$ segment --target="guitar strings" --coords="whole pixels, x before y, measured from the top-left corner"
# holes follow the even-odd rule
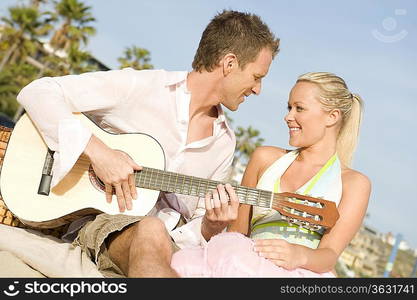
[[[148,188],[156,190],[160,190],[200,197],[205,197],[207,193],[217,188],[217,184],[224,184],[222,182],[184,175],[167,171],[145,167],[140,171],[135,171],[135,182],[138,187]],[[272,192],[268,191],[235,185],[232,185],[241,203],[263,207],[267,208],[271,208],[271,202]],[[77,174],[81,174],[81,177],[90,177],[87,171],[90,166],[90,161],[79,158],[79,165],[83,166],[85,170],[73,169],[73,173]],[[272,203],[275,208],[280,208],[292,211],[287,206],[282,204],[282,200],[286,198],[276,194],[272,197]],[[296,215],[309,219],[312,223],[314,218],[321,217],[316,215],[306,214],[302,215],[302,211],[293,209],[292,212],[296,212]]]
[[[142,187],[149,188],[153,188],[170,192],[183,193],[199,197],[205,197],[206,194],[212,190],[216,189],[221,182],[199,178],[151,168],[144,168],[142,171],[136,172],[136,184]],[[232,185],[241,202],[257,206],[270,207],[272,192],[260,190],[234,185]]]
[[[217,185],[222,182],[217,181],[194,177],[157,169],[144,167],[143,170],[135,172],[135,183],[141,187],[177,193],[181,194],[184,193],[192,196],[205,197],[207,193],[217,188]],[[239,202],[262,207],[271,208],[271,200],[272,192],[268,191],[255,189],[236,185],[232,185],[239,199]],[[283,208],[288,208],[284,205],[280,204],[280,202],[284,197],[275,194],[272,200],[272,204],[276,207]],[[90,164],[89,160],[81,157],[78,162],[87,169],[89,168]],[[79,173],[85,173],[84,169]],[[87,173],[86,177],[90,177]],[[196,186],[196,182],[198,182],[197,188]],[[308,216],[316,216],[308,214]]]
[[[207,193],[217,188],[217,185],[222,183],[222,182],[183,175],[167,171],[151,168],[144,167],[141,171],[135,171],[135,183],[140,186],[162,190],[169,192],[183,193],[199,197],[205,197]],[[232,185],[240,201],[247,204],[270,208],[271,204],[271,198],[272,192],[234,185]],[[90,166],[90,161],[85,157],[81,156],[78,161],[78,164],[88,170]],[[197,189],[193,183],[193,182],[198,182]],[[172,181],[172,178],[175,178],[175,185]],[[87,175],[82,174],[88,178],[89,176],[88,172]],[[82,169],[80,173],[85,173]],[[155,177],[153,181],[152,177]]]

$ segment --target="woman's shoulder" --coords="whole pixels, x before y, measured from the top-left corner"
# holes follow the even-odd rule
[[[272,164],[278,159],[280,158],[290,151],[285,149],[273,146],[260,146],[256,148],[251,157],[251,159],[258,167],[261,174]]]
[[[371,181],[366,175],[358,171],[347,168],[343,168],[342,171],[342,198],[339,207],[344,207],[343,212],[353,218],[363,218],[367,209],[372,190]],[[357,216],[351,216],[352,212]]]
[[[347,187],[364,188],[370,189],[371,187],[371,180],[364,174],[356,170],[347,167],[343,167],[342,169],[342,173],[341,173],[343,185]]]
[[[252,155],[255,158],[265,161],[275,160],[278,159],[290,151],[279,147],[271,146],[260,146],[255,149],[255,150]]]

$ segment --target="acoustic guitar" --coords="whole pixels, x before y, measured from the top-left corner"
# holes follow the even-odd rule
[[[104,184],[95,174],[87,157],[81,155],[69,173],[55,186],[51,189],[53,154],[49,149],[28,115],[24,114],[15,125],[8,143],[1,172],[0,183],[1,193],[8,209],[27,225],[40,228],[53,228],[67,223],[84,215],[103,212],[109,214],[120,214],[117,201],[105,202]],[[140,171],[135,171],[136,185],[138,189],[138,198],[134,200],[132,210],[126,210],[123,214],[144,216],[153,208],[161,191],[205,198],[206,193],[215,189],[220,182],[171,172],[165,170],[165,157],[163,149],[156,139],[149,135],[141,133],[113,134],[103,130],[83,114],[75,114],[82,124],[90,129],[100,139],[110,147],[126,152],[134,161],[144,168]],[[237,193],[240,203],[275,209],[290,222],[312,230],[329,229],[335,224],[339,216],[334,202],[323,199],[292,193],[279,193],[236,185],[232,185]]]

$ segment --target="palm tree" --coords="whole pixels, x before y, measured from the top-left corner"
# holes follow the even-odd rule
[[[0,18],[5,24],[1,30],[0,48],[2,51],[0,65],[0,109],[8,115],[13,116],[18,108],[18,104],[16,100],[16,95],[21,88],[32,80],[36,78],[36,73],[42,64],[33,57],[44,48],[38,39],[47,35],[52,28],[52,26],[45,17],[48,13],[39,12],[35,4],[34,6],[13,6],[9,8],[9,16]]]
[[[35,7],[18,6],[14,6],[9,8],[10,17],[3,17],[1,18],[6,24],[2,30],[1,35],[1,42],[7,50],[3,55],[0,64],[0,72],[7,63],[13,64],[19,62],[25,61],[26,57],[33,55],[41,46],[38,40],[39,37],[46,36],[52,28],[51,24],[45,22],[41,18],[42,14]]]
[[[260,131],[249,126],[247,129],[240,127],[237,128],[236,136],[237,140],[237,144],[236,148],[237,154],[237,159],[239,160],[244,159],[246,162],[257,147],[262,145],[264,139],[259,137]]]
[[[40,5],[48,2],[48,0],[30,0],[30,5],[23,7],[14,7],[9,9],[11,18],[2,18],[7,25],[2,33],[2,40],[0,44],[0,49],[8,49],[2,56],[0,52],[0,71],[7,63],[13,65],[18,62],[22,64],[30,63],[37,68],[37,75],[33,76],[28,74],[27,78],[32,80],[46,75],[51,76],[63,75],[75,72],[79,73],[85,70],[93,70],[92,65],[84,62],[90,58],[90,54],[79,49],[80,43],[87,44],[89,36],[95,33],[95,29],[86,24],[95,20],[92,16],[90,10],[91,8],[75,0],[62,0],[59,2],[55,2],[56,13],[46,12],[39,12]],[[58,16],[64,19],[62,26],[53,34],[52,38],[54,49],[53,53],[46,52],[38,38],[43,36],[47,36],[52,28],[51,23],[58,21]],[[6,104],[13,97],[8,94],[3,93],[1,96]],[[14,115],[14,120],[18,119],[23,111],[22,107],[18,107],[17,111]],[[65,50],[66,56],[62,57],[58,57],[55,52],[60,49]]]
[[[62,0],[57,2],[55,7],[57,15],[63,19],[63,22],[61,26],[53,35],[50,42],[55,49],[63,49],[64,51],[68,51],[72,44],[80,45],[81,41],[85,46],[88,42],[88,38],[96,33],[96,31],[94,27],[88,25],[88,23],[96,21],[92,15],[90,6],[87,6],[77,0]]]
[[[235,155],[232,163],[231,170],[229,174],[229,180],[233,180],[238,171],[237,168],[238,163],[243,164],[241,165],[246,165],[248,160],[257,147],[261,146],[264,141],[264,138],[259,137],[260,131],[249,126],[247,129],[239,126],[235,131],[236,139],[236,146]]]
[[[39,8],[41,4],[45,4],[49,2],[49,0],[30,0],[30,6],[34,7],[38,9],[39,9]]]
[[[67,60],[70,67],[70,73],[74,74],[78,74],[91,71],[95,71],[98,70],[98,66],[95,64],[90,62],[92,56],[88,51],[84,51],[79,48],[75,43],[73,46],[72,44],[70,48],[68,51],[68,55]]]
[[[0,74],[0,111],[11,117],[13,116],[14,112],[17,108],[17,103],[15,99],[16,94],[20,91],[20,87],[14,80],[14,72],[9,68],[5,68]]]
[[[151,59],[150,57],[150,53],[147,49],[141,48],[138,47],[133,45],[133,46],[125,48],[124,55],[123,57],[119,57],[118,60],[121,65],[120,64],[120,69],[128,67],[131,67],[137,70],[149,69],[153,69],[153,65],[149,63]]]
[[[36,78],[36,76],[38,69],[32,65],[25,63],[20,63],[18,64],[8,64],[3,70],[0,74],[0,111],[11,117],[15,116],[15,113],[19,106],[16,100],[16,96],[23,86],[27,85],[31,81]]]

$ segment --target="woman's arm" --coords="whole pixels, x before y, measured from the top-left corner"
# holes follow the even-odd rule
[[[342,198],[338,208],[340,217],[330,232],[325,234],[322,239],[316,252],[318,256],[316,258],[314,254],[307,255],[307,259],[306,263],[303,267],[313,270],[321,270],[330,271],[335,265],[338,258],[353,238],[359,229],[363,221],[368,205],[371,189],[371,182],[365,175],[350,169],[348,169],[342,172],[342,179],[343,189]],[[323,257],[319,254],[331,252],[334,254]]]

